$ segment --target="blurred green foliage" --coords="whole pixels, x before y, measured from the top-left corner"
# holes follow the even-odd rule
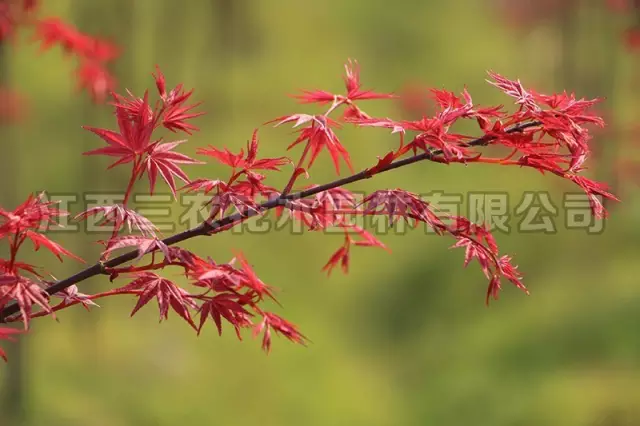
[[[410,425],[539,426],[636,425],[640,423],[640,337],[637,197],[629,191],[600,236],[562,229],[554,235],[497,233],[503,252],[514,254],[531,292],[530,298],[510,287],[490,309],[484,306],[485,280],[477,266],[462,269],[463,252],[447,249],[452,241],[419,232],[381,237],[394,253],[365,248],[355,251],[351,274],[326,277],[319,271],[339,242],[338,236],[291,235],[285,230],[264,235],[228,234],[189,242],[185,246],[223,262],[231,257],[231,249],[242,249],[265,282],[279,287],[283,316],[299,325],[313,342],[307,350],[277,338],[271,356],[265,356],[249,335],[241,344],[228,329],[220,339],[211,325],[198,337],[176,318],[158,326],[156,310],[151,305],[130,320],[131,299],[103,300],[102,309],[88,313],[79,308],[59,313],[59,323],[47,318],[38,320],[26,340],[27,424],[56,426],[193,425]],[[136,1],[60,0],[44,2],[44,12],[67,18],[86,31],[111,36],[125,49],[116,70],[122,85],[138,93],[154,85],[150,74],[158,63],[171,83],[194,87],[208,114],[197,122],[203,130],[189,139],[185,152],[210,144],[236,150],[244,146],[254,127],[277,116],[315,109],[297,105],[285,95],[303,87],[341,91],[342,63],[350,57],[360,60],[364,85],[382,91],[398,90],[404,81],[418,79],[426,85],[460,91],[466,83],[476,103],[485,105],[511,102],[483,81],[489,68],[546,92],[560,89],[554,71],[559,60],[553,28],[543,28],[517,38],[487,2],[386,2],[381,0],[252,2],[140,0]],[[11,85],[31,100],[30,123],[13,129],[4,146],[13,145],[15,172],[3,174],[3,187],[20,194],[45,189],[53,193],[121,190],[126,182],[126,170],[104,171],[109,159],[79,155],[101,142],[79,126],[114,126],[110,109],[75,95],[70,77],[73,65],[54,52],[38,55],[36,45],[27,45],[11,50]],[[560,207],[563,192],[576,190],[528,170],[419,164],[349,188],[362,191],[397,186],[417,192],[508,191],[512,213],[525,191],[549,190],[554,203]],[[346,129],[342,134],[358,168],[370,165],[397,140],[382,130]],[[261,133],[263,155],[280,155],[293,138],[289,130],[264,127]],[[94,260],[99,248],[80,233],[60,234],[60,242]],[[46,253],[28,256],[62,278],[82,267],[69,261],[59,266]],[[622,83],[613,92],[613,116],[634,120]],[[188,168],[192,177],[224,177],[225,169],[214,164]],[[320,183],[332,177],[332,166],[322,159],[311,178]],[[615,79],[624,77],[629,64],[612,37],[607,46],[622,57]],[[107,280],[95,278],[81,284],[90,293],[109,287]],[[390,105],[371,103],[370,114],[397,115]],[[272,185],[282,186],[285,176],[273,176]],[[7,195],[2,205],[17,203]],[[4,375],[10,366],[0,366],[0,378]]]

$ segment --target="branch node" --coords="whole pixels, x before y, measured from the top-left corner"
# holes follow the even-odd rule
[[[97,264],[99,267],[99,273],[105,275],[110,275],[110,273],[108,270],[108,268],[103,260],[99,260],[97,263]]]

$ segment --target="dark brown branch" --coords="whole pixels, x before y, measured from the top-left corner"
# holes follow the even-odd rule
[[[250,210],[243,214],[236,213],[210,223],[206,222],[196,227],[174,235],[162,240],[167,245],[173,245],[192,238],[209,234],[219,229],[230,226],[235,223],[255,216],[263,212],[285,204],[291,200],[306,198],[325,191],[373,177],[366,169],[360,172],[332,182],[303,191],[282,196],[260,204],[256,210]],[[131,251],[104,262],[100,262],[69,277],[58,281],[46,289],[47,294],[51,295],[94,276],[104,274],[107,268],[115,268],[138,257],[138,251]],[[386,166],[379,169],[375,175],[432,158],[443,153],[441,150],[434,150],[393,162]],[[0,323],[5,322],[8,317],[18,312],[19,306],[15,303],[0,311]],[[510,128],[506,133],[516,133],[528,128],[539,126],[540,122],[530,122]],[[468,147],[486,145],[496,138],[484,136],[467,143]]]

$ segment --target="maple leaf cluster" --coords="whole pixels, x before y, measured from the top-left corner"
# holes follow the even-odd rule
[[[615,26],[607,25],[606,29],[613,28],[621,42],[629,53],[634,54],[640,51],[640,0],[603,0],[593,3],[588,3],[582,0],[554,1],[550,0],[513,2],[501,0],[496,0],[507,24],[527,30],[545,21],[554,20],[564,26],[569,23],[579,24],[585,17],[579,11],[584,10],[589,11],[586,16],[597,14],[599,20],[604,19],[613,22]],[[637,183],[635,178],[640,167],[633,155],[628,155],[637,149],[636,137],[637,125],[620,122],[602,131],[597,135],[601,141],[604,134],[609,138],[619,138],[618,142],[621,146],[614,150],[609,146],[606,152],[612,152],[617,158],[611,160],[594,156],[592,160],[592,168],[609,176],[613,188],[619,192],[626,190],[629,183]],[[607,58],[601,67],[599,79],[603,82],[612,78],[617,78],[615,68],[619,61]],[[575,84],[580,84],[582,70],[576,70],[577,74],[563,77]],[[581,38],[569,37],[566,41],[575,44]],[[600,114],[611,114],[612,110],[602,110]],[[637,85],[636,78],[632,76],[631,85]],[[563,52],[564,56],[571,57],[570,52]],[[636,66],[634,61],[630,61],[631,67]],[[600,147],[597,152],[602,153],[604,148]],[[578,47],[569,45],[570,50]],[[575,30],[577,25],[569,25]],[[599,29],[590,29],[591,32]],[[624,156],[615,153],[624,153]],[[636,72],[629,74],[635,76]],[[635,93],[632,89],[629,93]],[[567,49],[566,44],[563,49]]]
[[[9,247],[10,259],[0,259],[0,310],[10,303],[15,303],[19,310],[19,315],[23,322],[25,329],[28,329],[33,307],[37,306],[47,313],[53,313],[49,301],[49,297],[45,290],[50,284],[34,265],[19,261],[17,256],[20,249],[26,241],[30,241],[36,251],[43,247],[53,254],[62,262],[62,256],[70,257],[81,260],[63,247],[46,236],[42,232],[49,224],[55,224],[56,218],[69,214],[57,208],[54,202],[44,200],[44,194],[37,196],[31,196],[13,211],[6,211],[0,207],[0,239],[8,241]],[[9,339],[18,332],[13,329],[0,328],[0,339]],[[0,351],[0,356],[4,357],[4,352]]]
[[[191,135],[198,130],[191,121],[203,114],[190,99],[194,91],[186,91],[181,84],[168,91],[164,75],[158,68],[154,74],[157,100],[153,101],[148,90],[140,98],[130,92],[112,95],[117,130],[84,127],[102,140],[104,145],[84,154],[109,156],[115,161],[108,167],[127,166],[131,172],[122,203],[91,208],[75,216],[78,221],[96,215],[113,230],[106,242],[99,262],[63,280],[45,280],[37,267],[18,261],[18,250],[28,238],[36,249],[43,246],[59,258],[75,256],[37,230],[43,221],[47,223],[64,214],[41,196],[33,196],[12,212],[0,210],[0,237],[9,243],[11,258],[0,262],[0,319],[5,322],[22,320],[27,331],[31,320],[79,304],[90,310],[99,298],[111,296],[133,296],[136,300],[131,316],[155,299],[161,321],[172,311],[198,333],[211,321],[220,335],[229,326],[241,340],[243,329],[250,329],[254,336],[262,335],[262,349],[270,351],[274,333],[301,345],[309,341],[295,325],[265,308],[265,301],[276,301],[276,289],[262,280],[242,252],[235,251],[230,261],[222,263],[180,247],[180,243],[194,237],[216,235],[255,217],[287,215],[311,232],[335,229],[342,231],[342,242],[321,269],[330,275],[337,267],[348,273],[353,247],[388,247],[356,222],[356,216],[384,216],[392,224],[403,220],[413,227],[426,224],[437,235],[451,237],[455,247],[464,249],[464,266],[476,261],[488,282],[485,300],[497,299],[504,281],[527,293],[522,277],[511,257],[501,252],[495,239],[484,224],[444,213],[418,195],[400,188],[381,188],[359,200],[346,186],[413,163],[462,164],[527,168],[554,175],[579,187],[589,198],[594,216],[607,216],[600,198],[615,199],[604,184],[582,176],[590,151],[590,126],[604,126],[603,120],[590,111],[599,99],[586,100],[567,93],[546,95],[523,86],[521,82],[490,71],[488,82],[513,100],[514,108],[476,105],[466,89],[459,95],[439,88],[428,91],[434,113],[407,120],[371,116],[362,107],[367,102],[397,100],[397,95],[362,88],[358,63],[350,60],[345,66],[343,93],[308,89],[295,96],[301,104],[316,104],[328,108],[321,114],[299,112],[274,118],[266,123],[277,127],[289,124],[298,132],[286,150],[301,150],[296,161],[286,157],[265,158],[259,155],[259,130],[255,128],[245,148],[238,151],[212,145],[197,149],[197,155],[224,165],[228,171],[228,176],[190,178],[182,167],[203,163],[177,151],[186,140],[165,141],[159,133]],[[161,179],[175,196],[179,191],[204,193],[208,197],[206,221],[196,227],[162,239],[152,221],[135,211],[130,201],[136,182],[146,176],[151,194]],[[344,125],[379,128],[397,137],[397,146],[357,173],[346,142],[340,139],[340,130]],[[325,184],[300,183],[301,179],[310,180],[315,161],[324,154],[332,161],[338,178]],[[124,283],[108,291],[91,295],[80,293],[76,284],[99,274]],[[292,169],[283,190],[268,184],[270,174],[283,172]],[[465,120],[478,125],[475,135],[452,132],[453,125]],[[14,338],[14,330],[1,328],[0,339]],[[489,151],[506,153],[501,156],[486,155],[486,147],[500,147]],[[351,172],[341,177],[343,163]],[[62,300],[52,304],[52,296]]]
[[[40,2],[36,0],[0,0],[0,42],[10,41],[15,42],[18,31],[23,28],[28,28],[32,30],[33,34],[30,40],[40,44],[40,51],[44,52],[58,46],[66,57],[74,57],[77,61],[75,76],[77,89],[87,91],[95,102],[102,102],[115,87],[116,81],[108,69],[110,63],[120,55],[120,49],[110,41],[84,33],[74,26],[57,17],[38,17]]]

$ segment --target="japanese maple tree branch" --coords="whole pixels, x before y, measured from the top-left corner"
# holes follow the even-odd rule
[[[236,213],[209,223],[205,222],[195,227],[173,235],[162,240],[167,246],[176,244],[189,239],[199,236],[209,235],[240,221],[246,220],[263,212],[285,204],[291,200],[306,198],[328,190],[373,177],[378,174],[432,158],[435,156],[443,154],[443,150],[432,150],[427,152],[396,161],[380,168],[373,174],[367,169],[353,175],[302,191],[290,194],[285,194],[261,204],[254,210],[249,210],[245,213]],[[73,285],[98,275],[108,275],[108,269],[116,267],[133,260],[139,256],[138,251],[131,251],[110,260],[98,263],[62,280],[57,281],[45,290],[47,294],[51,295],[59,292]],[[0,323],[5,323],[7,318],[19,311],[18,303],[14,303],[0,312]],[[469,142],[465,145],[469,147],[486,145],[497,137],[491,136],[484,136]],[[540,122],[534,121],[514,126],[505,132],[510,133],[519,132],[528,128],[539,126]]]

